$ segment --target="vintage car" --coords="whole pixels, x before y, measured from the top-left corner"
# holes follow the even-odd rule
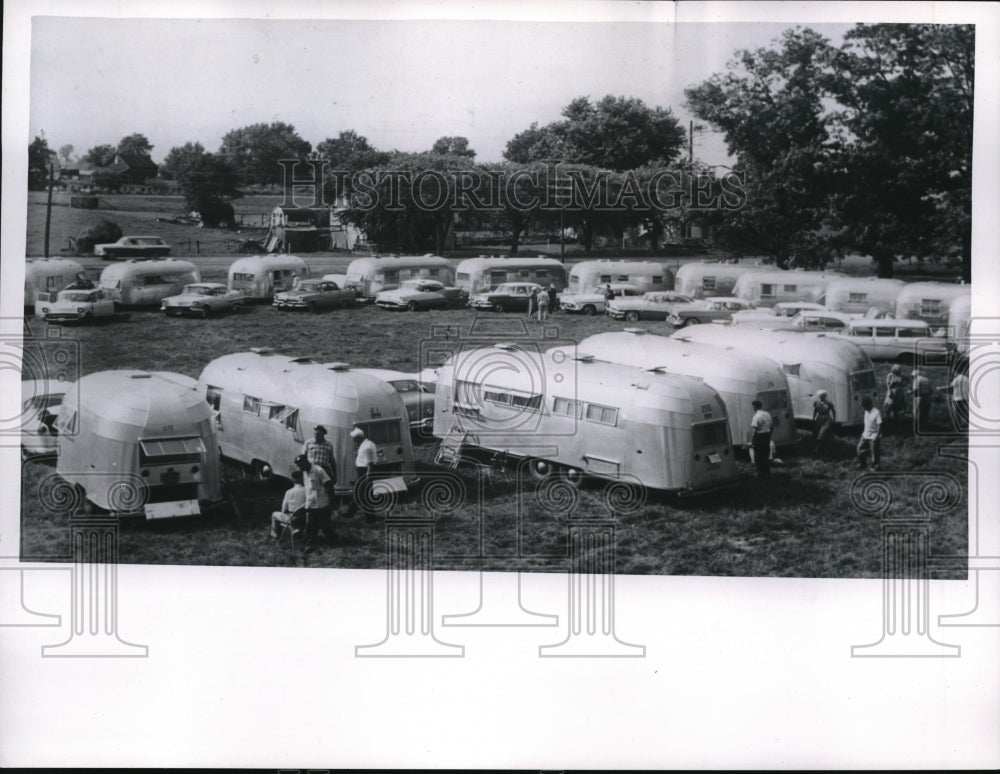
[[[421,381],[419,375],[411,374],[385,369],[358,368],[353,370],[359,373],[367,374],[387,383],[395,389],[402,399],[408,416],[411,432],[429,432],[433,425],[435,397],[434,390]]]
[[[874,361],[890,361],[907,364],[940,357],[940,363],[945,363],[955,349],[954,342],[950,342],[943,336],[934,334],[931,327],[926,321],[918,320],[885,318],[877,319],[856,317],[850,320],[845,327],[833,332],[835,336],[840,336],[857,345]]]
[[[353,289],[342,289],[337,283],[328,280],[300,279],[290,290],[274,293],[272,305],[279,310],[300,310],[315,311],[354,305],[357,296]]]
[[[47,293],[36,294],[35,315],[47,322],[74,322],[115,316],[115,300],[102,288],[85,289],[67,288],[57,294]]]
[[[156,258],[170,255],[172,249],[162,238],[155,236],[124,236],[115,242],[94,245],[93,251],[95,256],[99,256],[106,260],[137,258]]]
[[[502,284],[492,290],[477,294],[471,298],[470,305],[477,309],[489,309],[495,312],[514,311],[527,311],[530,296],[533,291],[544,292],[542,286],[535,283],[525,282],[511,282]]]
[[[830,330],[843,330],[854,316],[848,314],[826,310],[815,310],[809,309],[800,312],[793,317],[773,316],[731,318],[731,324],[753,327],[762,329],[811,331],[820,332]]]
[[[818,303],[804,302],[780,302],[771,307],[754,308],[736,312],[732,316],[733,324],[742,324],[746,321],[763,319],[768,320],[792,318],[803,311],[827,311],[826,307]]]
[[[333,273],[323,275],[321,279],[327,281],[333,282],[343,289],[349,289],[354,291],[359,303],[363,301],[364,287],[363,283],[353,281],[348,279],[346,274]]]
[[[60,408],[70,383],[61,383],[54,380],[22,380],[21,443],[21,459],[51,456],[58,454],[58,433],[56,426]]]
[[[734,313],[752,308],[750,303],[744,300],[733,297],[711,297],[705,299],[675,306],[667,321],[676,327],[719,321],[730,321]]]
[[[185,314],[194,314],[204,316],[214,313],[228,311],[244,304],[247,299],[241,290],[229,290],[226,284],[220,283],[192,283],[184,286],[181,294],[164,298],[161,302],[161,309],[169,316],[175,316]]]
[[[606,312],[611,318],[632,322],[642,320],[665,320],[670,314],[675,306],[679,304],[687,304],[693,301],[690,297],[673,291],[649,291],[639,297],[617,298],[608,305]]]
[[[580,313],[590,316],[605,312],[607,304],[606,293],[602,287],[587,292],[575,293],[565,292],[559,296],[559,308],[569,313]],[[639,297],[643,296],[643,290],[634,285],[618,283],[611,283],[610,288],[615,299]]]
[[[463,288],[447,287],[439,281],[431,279],[413,278],[404,281],[398,288],[377,293],[375,297],[375,304],[383,309],[412,311],[435,308],[465,306],[468,300],[467,292]]]

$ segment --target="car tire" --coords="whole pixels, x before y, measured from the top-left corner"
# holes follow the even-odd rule
[[[501,313],[505,311],[503,303],[499,302],[494,302],[492,305],[492,309],[494,312]]]
[[[682,322],[682,327],[686,327],[692,325],[697,325],[701,322],[699,318],[695,317],[685,318]]]
[[[418,306],[417,306],[416,302],[411,300],[406,306],[406,310],[410,312],[414,312],[418,310]]]
[[[639,321],[639,316],[638,312],[634,311],[627,311],[624,318],[628,322],[635,322]]]
[[[311,313],[315,313],[318,311],[316,303],[311,301],[306,303],[305,308],[307,312]]]
[[[596,307],[593,305],[587,304],[589,305],[584,306],[582,310],[583,314],[587,316],[596,316]]]

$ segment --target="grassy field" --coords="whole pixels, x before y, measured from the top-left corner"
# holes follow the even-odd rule
[[[760,486],[749,463],[740,463],[740,482],[734,491],[686,500],[648,492],[638,502],[617,504],[617,570],[621,573],[809,577],[879,577],[881,565],[879,516],[862,514],[851,504],[850,491],[856,477],[853,455],[857,432],[839,435],[822,459],[810,454],[806,443],[783,455],[769,487]],[[314,315],[279,313],[267,306],[253,306],[239,313],[205,320],[163,317],[159,312],[132,312],[125,320],[63,329],[62,335],[79,341],[81,373],[120,368],[170,370],[197,377],[204,365],[219,355],[267,345],[282,353],[411,371],[419,367],[419,342],[438,324],[458,325],[466,334],[477,318],[471,310],[445,310],[422,313],[391,313],[369,306]],[[486,568],[565,572],[569,518],[610,516],[604,485],[590,481],[576,493],[559,484],[524,484],[513,470],[498,476],[479,498],[479,470],[465,465],[458,470],[466,493],[460,504],[435,515],[435,567],[442,569]],[[202,519],[164,523],[123,523],[121,533],[120,562],[143,563],[379,568],[385,563],[384,524],[356,519],[338,524],[336,544],[306,556],[268,540],[269,513],[279,506],[284,485],[245,481],[239,466],[227,465],[233,508]],[[24,560],[68,555],[69,515],[45,511],[32,493],[53,467],[34,461],[24,466],[22,543]],[[936,457],[936,447],[947,439],[914,437],[908,428],[894,428],[883,444],[883,471],[945,472],[965,481],[965,468],[959,461]],[[964,555],[967,543],[965,491],[949,513],[934,516],[930,526],[932,554]],[[626,327],[606,317],[586,318],[559,313],[552,318],[561,339],[578,340],[594,333]],[[892,509],[901,514],[920,513],[917,491],[903,485]],[[427,515],[418,491],[395,507],[394,516],[421,518]],[[418,465],[433,481],[435,442],[417,446]],[[938,428],[950,427],[945,404],[935,404],[932,419]],[[947,370],[938,367],[929,374],[936,385],[944,384]],[[656,333],[670,330],[663,322],[643,325]],[[963,566],[938,577],[966,577]],[[46,325],[33,322],[33,334],[45,335]],[[877,369],[881,384],[886,367]]]

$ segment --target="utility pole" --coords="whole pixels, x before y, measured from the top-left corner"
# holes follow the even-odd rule
[[[49,258],[50,230],[52,200],[52,196],[54,181],[54,165],[50,164],[49,173],[46,216],[44,236],[44,257]]]
[[[689,123],[689,151],[688,158],[689,164],[693,164],[693,130],[694,132],[693,119]]]

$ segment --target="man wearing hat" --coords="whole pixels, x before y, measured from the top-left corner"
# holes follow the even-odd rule
[[[314,436],[303,444],[302,452],[311,464],[320,466],[331,480],[336,484],[336,465],[333,447],[326,439],[327,432],[325,426],[317,425],[314,429]]]
[[[768,411],[763,410],[763,405],[761,401],[755,399],[752,403],[755,412],[750,422],[751,445],[758,476],[760,480],[765,481],[770,479],[771,436],[773,425],[773,419]]]
[[[365,489],[377,460],[377,447],[371,440],[366,438],[366,434],[361,428],[355,427],[350,434],[357,450],[355,465],[357,478],[354,490],[354,496],[343,516],[348,517],[357,512],[359,503],[363,512],[366,516],[374,515],[368,508],[370,493]]]

